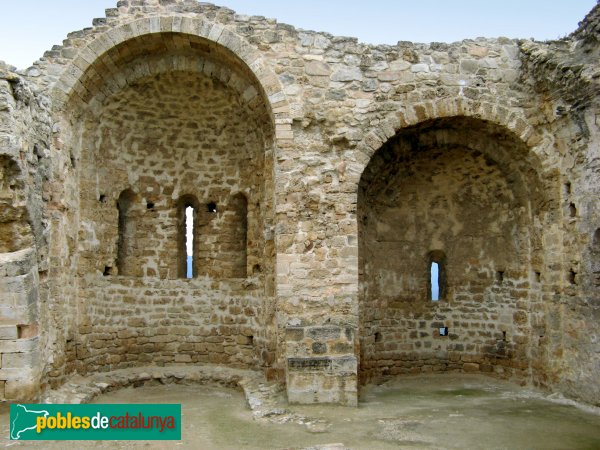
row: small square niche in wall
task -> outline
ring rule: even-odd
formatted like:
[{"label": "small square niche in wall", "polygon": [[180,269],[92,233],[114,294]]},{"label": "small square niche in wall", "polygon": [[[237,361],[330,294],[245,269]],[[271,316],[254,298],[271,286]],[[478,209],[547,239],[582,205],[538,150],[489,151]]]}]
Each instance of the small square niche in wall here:
[{"label": "small square niche in wall", "polygon": [[439,327],[439,335],[442,336],[448,336],[448,327]]}]

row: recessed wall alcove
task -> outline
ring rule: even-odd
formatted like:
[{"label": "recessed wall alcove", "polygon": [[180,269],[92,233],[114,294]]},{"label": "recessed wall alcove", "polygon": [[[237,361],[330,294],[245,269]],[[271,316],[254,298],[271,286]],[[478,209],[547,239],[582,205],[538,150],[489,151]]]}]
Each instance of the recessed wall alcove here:
[{"label": "recessed wall alcove", "polygon": [[447,371],[486,372],[505,377],[526,378],[530,365],[528,358],[531,329],[530,313],[538,286],[532,282],[532,275],[541,265],[540,241],[542,234],[537,215],[544,196],[533,167],[536,163],[524,143],[502,127],[486,121],[463,116],[429,121],[401,130],[375,153],[361,177],[358,200],[360,301],[360,378],[364,380],[397,374]]},{"label": "recessed wall alcove", "polygon": [[[108,370],[146,364],[190,364],[206,362],[246,368],[260,368],[273,359],[264,322],[266,298],[272,296],[274,255],[272,241],[265,240],[264,227],[272,221],[273,124],[268,104],[260,84],[245,64],[229,50],[199,37],[175,33],[156,33],[125,41],[110,50],[91,65],[80,79],[85,91],[68,105],[77,113],[71,121],[72,149],[78,174],[80,206],[77,268],[78,276],[78,332],[74,339],[77,351],[70,355],[72,366],[81,372]],[[185,210],[192,207],[192,246],[187,247]],[[264,269],[258,274],[251,269],[257,265]],[[187,274],[188,256],[193,269]]]}]

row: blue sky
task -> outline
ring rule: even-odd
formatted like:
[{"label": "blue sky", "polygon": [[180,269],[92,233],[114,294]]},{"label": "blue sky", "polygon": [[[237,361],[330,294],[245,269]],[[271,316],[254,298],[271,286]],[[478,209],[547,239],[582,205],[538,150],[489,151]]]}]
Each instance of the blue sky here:
[{"label": "blue sky", "polygon": [[[229,7],[240,13],[270,17],[300,28],[324,31],[337,35],[354,36],[367,43],[395,44],[399,40],[418,42],[451,42],[467,38],[504,36],[514,38],[554,39],[567,35],[576,28],[578,23],[595,4],[596,0],[411,0],[305,0],[299,1],[277,0],[222,0],[214,3]],[[104,9],[116,6],[116,0],[0,0],[1,11],[0,20],[0,59],[20,68],[26,68],[55,44],[60,44],[68,32],[90,26],[93,18],[104,17]]]}]

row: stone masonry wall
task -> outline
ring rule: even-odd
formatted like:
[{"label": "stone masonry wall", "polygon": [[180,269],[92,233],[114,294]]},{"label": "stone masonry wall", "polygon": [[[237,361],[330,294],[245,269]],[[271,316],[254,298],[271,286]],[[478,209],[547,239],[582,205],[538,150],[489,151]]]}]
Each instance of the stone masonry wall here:
[{"label": "stone masonry wall", "polygon": [[[183,72],[174,72],[165,75],[139,79],[134,89],[125,89],[107,105],[106,110],[90,121],[83,131],[80,176],[81,193],[80,274],[111,272],[115,274],[118,238],[118,210],[115,204],[121,193],[129,188],[135,195],[130,219],[136,230],[129,238],[136,244],[128,258],[136,262],[129,275],[177,279],[179,258],[178,237],[184,230],[180,215],[180,199],[186,195],[196,200],[195,245],[194,263],[198,276],[207,275],[214,278],[232,278],[235,273],[234,267],[242,256],[231,245],[237,228],[230,220],[235,214],[235,195],[241,193],[249,198],[250,245],[247,249],[251,266],[263,264],[261,218],[269,212],[262,208],[264,153],[260,127],[223,87],[209,78]],[[208,210],[208,203],[215,203],[215,213]],[[186,92],[196,93],[190,97]]]},{"label": "stone masonry wall", "polygon": [[[268,356],[265,332],[257,322],[266,294],[265,279],[273,276],[273,262],[264,239],[264,221],[271,213],[266,189],[272,183],[267,154],[270,129],[259,104],[251,101],[256,90],[240,76],[199,52],[195,55],[174,48],[172,53],[127,60],[120,69],[130,84],[104,99],[102,109],[82,108],[89,119],[73,129],[82,137],[71,153],[76,155],[80,184],[79,276],[96,282],[80,284],[78,298],[84,301],[78,310],[79,334],[71,340],[70,365],[80,372],[124,367],[152,362],[157,364],[210,362],[242,367],[265,366],[272,357]],[[185,278],[185,206],[194,207],[193,252],[193,276],[204,282],[170,281],[168,290],[163,280]],[[163,41],[140,41],[141,48],[129,45],[133,56]],[[253,278],[239,288],[241,280],[222,284],[222,280]],[[127,191],[127,206],[121,195]]]},{"label": "stone masonry wall", "polygon": [[264,331],[260,327],[261,292],[257,285],[247,281],[167,280],[119,277],[119,280],[99,279],[83,287],[81,297],[86,299],[86,311],[79,325],[79,335],[68,347],[70,365],[80,373],[98,372],[150,364],[164,365],[171,363],[183,364],[212,363],[242,368],[251,368],[259,366],[260,349],[265,338]]},{"label": "stone masonry wall", "polygon": [[[542,285],[542,301],[536,311],[537,331],[533,338],[539,339],[540,345],[532,348],[531,358],[535,367],[543,367],[533,379],[534,383],[598,405],[600,387],[594,379],[600,368],[600,291],[598,283],[598,259],[595,250],[595,238],[600,220],[598,195],[600,191],[599,152],[600,106],[598,102],[600,67],[597,63],[600,50],[597,31],[600,20],[600,4],[597,4],[568,39],[545,43],[522,42],[521,46],[522,56],[522,82],[536,94],[537,108],[548,119],[544,129],[554,137],[556,153],[560,156],[555,184],[560,187],[562,216],[559,239],[544,242],[548,252],[555,246],[562,257],[561,271],[548,274]],[[560,286],[553,289],[552,284]]]},{"label": "stone masonry wall", "polygon": [[[354,39],[298,29],[263,17],[238,15],[232,10],[194,1],[121,0],[91,27],[68,35],[63,44],[52,48],[22,76],[51,99],[52,120],[48,183],[33,189],[44,203],[27,200],[34,211],[48,210],[48,275],[40,280],[41,304],[40,336],[46,336],[42,383],[60,384],[69,373],[146,363],[151,350],[153,363],[191,363],[213,357],[226,364],[260,366],[286,383],[289,401],[357,403],[358,379],[416,370],[478,370],[508,376],[596,404],[600,404],[597,264],[598,206],[598,121],[597,6],[570,38],[546,43],[501,38],[425,44],[365,45]],[[200,207],[214,200],[218,211],[215,218],[204,217],[198,245],[197,280],[178,280],[181,243],[175,236],[181,221],[180,195],[194,195]],[[117,199],[128,188],[132,191],[133,257],[132,272],[117,276],[119,233]],[[425,293],[426,253],[441,250],[447,258],[448,301],[416,305]],[[246,274],[257,287],[238,289],[243,231],[236,194],[247,197]],[[203,349],[227,317],[241,326],[220,337],[226,357]],[[249,349],[239,308],[245,300],[255,313],[253,350]],[[182,317],[212,334],[197,339],[177,332]],[[142,317],[153,317],[142,327],[123,319],[125,297]],[[235,308],[209,325],[207,305],[217,308]],[[165,346],[150,346],[154,326],[167,333]],[[30,131],[2,118],[16,138],[30,137]],[[445,339],[433,335],[439,324],[450,326],[451,337]],[[33,133],[51,133],[45,122],[34,122]],[[424,215],[421,208],[434,206],[447,214]],[[108,311],[110,318],[94,329],[100,311]],[[365,195],[361,179],[367,180],[378,188]],[[438,178],[445,190],[431,184],[425,173]],[[381,235],[393,243],[376,250]],[[32,228],[36,247],[44,231]],[[397,159],[393,172],[382,155]],[[380,225],[362,222],[365,211]],[[212,108],[204,110],[198,99],[205,99]],[[110,357],[100,356],[101,349],[111,349]],[[389,313],[377,319],[379,308]]]},{"label": "stone masonry wall", "polygon": [[49,100],[0,61],[0,365],[0,400],[32,399],[39,393],[44,362],[40,350],[47,341],[45,325],[49,317],[44,303],[47,298],[44,284],[48,274],[47,222],[46,208],[42,198],[42,184],[48,179],[49,135]]},{"label": "stone masonry wall", "polygon": [[[361,310],[361,376],[365,379],[391,374],[455,370],[495,372],[500,375],[524,379],[528,376],[529,311],[535,299],[529,292],[538,290],[541,276],[539,256],[532,267],[530,253],[540,253],[540,230],[534,230],[532,205],[537,211],[535,179],[521,185],[510,169],[498,163],[510,157],[503,153],[518,151],[518,143],[511,144],[510,137],[491,136],[485,124],[464,120],[440,121],[400,134],[378,151],[363,174],[359,194],[360,277],[362,290],[359,306]],[[436,260],[441,268],[439,301],[431,301],[430,264]],[[448,327],[448,335],[440,335],[440,327]]]}]

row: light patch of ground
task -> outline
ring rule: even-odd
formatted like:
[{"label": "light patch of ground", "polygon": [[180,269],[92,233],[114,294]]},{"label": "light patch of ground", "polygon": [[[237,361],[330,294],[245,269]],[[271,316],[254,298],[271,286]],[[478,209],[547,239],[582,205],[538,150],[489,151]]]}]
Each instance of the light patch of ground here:
[{"label": "light patch of ground", "polygon": [[242,391],[214,385],[155,384],[136,388],[130,387],[101,395],[94,400],[98,403],[182,403],[182,442],[117,442],[105,441],[68,443],[64,442],[8,442],[8,406],[3,404],[0,413],[0,429],[4,440],[0,445],[17,448],[63,449],[67,448],[154,449],[201,449],[205,450],[330,448],[335,449],[466,449],[475,448],[498,449],[583,449],[600,448],[600,415],[595,408],[580,408],[567,402],[550,399],[538,392],[486,377],[446,374],[399,378],[380,385],[372,385],[363,389],[359,408],[324,405],[301,406],[280,404],[288,413],[260,418],[252,415]]}]

